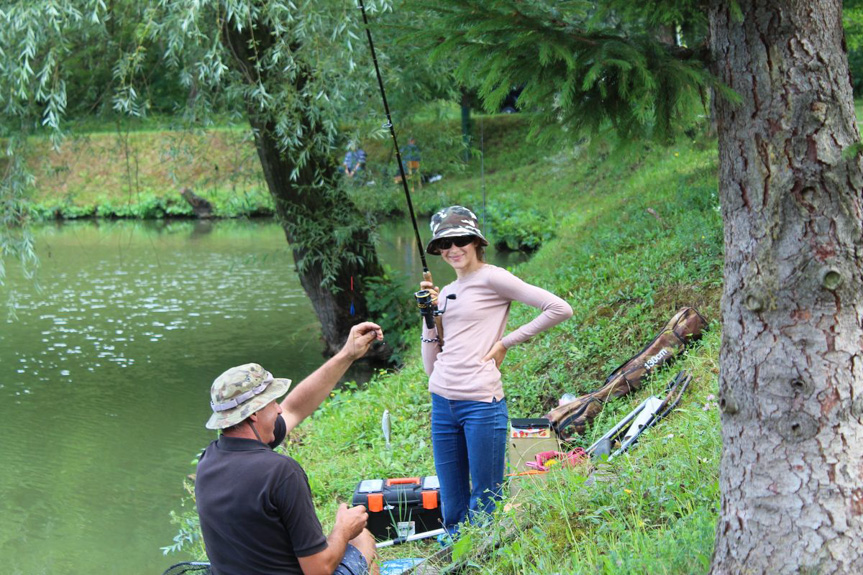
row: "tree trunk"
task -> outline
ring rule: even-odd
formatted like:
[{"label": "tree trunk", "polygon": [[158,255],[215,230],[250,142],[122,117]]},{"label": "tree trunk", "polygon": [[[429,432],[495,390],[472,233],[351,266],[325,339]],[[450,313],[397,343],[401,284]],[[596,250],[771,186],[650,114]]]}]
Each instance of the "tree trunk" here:
[{"label": "tree trunk", "polygon": [[[354,237],[352,244],[358,248],[365,246],[362,264],[342,260],[334,285],[338,291],[327,288],[323,266],[318,262],[302,266],[309,250],[298,246],[305,244],[305,238],[298,237],[308,228],[295,225],[298,219],[309,221],[316,220],[316,227],[330,230],[329,236],[334,237],[337,222],[330,220],[331,216],[341,210],[333,204],[340,202],[352,203],[343,193],[323,194],[308,183],[304,191],[301,183],[322,169],[334,171],[327,158],[310,158],[301,171],[297,182],[290,181],[290,175],[296,165],[280,151],[274,137],[266,135],[273,134],[273,127],[269,122],[261,123],[250,115],[250,121],[254,130],[257,150],[269,190],[275,201],[278,215],[293,253],[301,283],[312,304],[321,323],[327,353],[333,355],[343,346],[352,325],[369,318],[365,295],[364,277],[384,275],[377,258],[368,231]],[[369,354],[374,357],[377,349],[383,352],[385,348],[374,348]],[[355,218],[362,219],[358,211]],[[323,161],[324,165],[313,165]],[[369,252],[375,257],[367,257]],[[336,186],[331,180],[329,185]]]},{"label": "tree trunk", "polygon": [[743,99],[739,105],[719,100],[715,104],[719,140],[720,194],[725,230],[725,282],[722,302],[723,332],[720,372],[723,448],[720,476],[722,499],[711,573],[863,573],[863,338],[861,192],[863,186],[857,129],[842,28],[840,0],[740,0],[736,3],[710,0],[711,51],[716,75]]},{"label": "tree trunk", "polygon": [[[256,147],[268,188],[275,202],[277,214],[290,244],[302,286],[310,299],[321,324],[327,354],[333,355],[342,347],[352,326],[369,318],[363,278],[383,275],[369,231],[364,227],[354,233],[348,244],[352,257],[340,258],[335,278],[328,278],[322,263],[309,255],[316,237],[334,238],[337,229],[364,219],[347,196],[338,189],[336,168],[325,154],[312,150],[301,167],[279,145],[275,121],[269,112],[249,103],[247,107],[248,118],[254,132]],[[255,59],[267,49],[273,40],[269,30],[259,25],[252,29],[246,26],[240,31],[228,20],[221,27],[222,39],[232,56],[235,67],[250,84],[267,83],[260,68],[255,68]],[[366,357],[383,360],[392,352],[387,346],[374,346]],[[312,72],[306,70],[296,76],[294,88],[300,93]],[[303,132],[308,140],[314,137],[315,123],[305,116]],[[290,178],[296,169],[297,178]]]}]

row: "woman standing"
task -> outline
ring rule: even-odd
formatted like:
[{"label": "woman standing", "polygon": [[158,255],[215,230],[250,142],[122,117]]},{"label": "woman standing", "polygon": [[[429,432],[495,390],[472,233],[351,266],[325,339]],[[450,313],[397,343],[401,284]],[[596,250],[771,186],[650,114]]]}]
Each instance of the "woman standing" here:
[{"label": "woman standing", "polygon": [[[421,282],[421,289],[427,289],[442,302],[451,296],[442,319],[443,334],[423,324],[422,353],[432,399],[432,435],[435,466],[440,485],[444,527],[454,536],[461,521],[475,520],[475,515],[491,513],[500,498],[504,472],[508,423],[508,413],[502,386],[500,368],[508,349],[571,317],[572,309],[564,300],[545,290],[526,283],[504,269],[484,262],[484,247],[489,244],[480,232],[475,214],[463,206],[451,206],[435,214],[431,220],[432,238],[426,249],[427,253],[440,256],[456,271],[457,279],[440,290],[430,282]],[[532,321],[504,335],[511,301],[518,301],[542,310]]]}]

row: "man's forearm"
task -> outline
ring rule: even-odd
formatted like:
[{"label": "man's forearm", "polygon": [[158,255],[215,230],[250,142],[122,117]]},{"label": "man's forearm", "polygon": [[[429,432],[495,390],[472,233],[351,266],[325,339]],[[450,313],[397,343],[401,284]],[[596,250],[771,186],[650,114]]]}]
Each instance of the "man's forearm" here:
[{"label": "man's forearm", "polygon": [[332,557],[327,559],[333,560],[332,570],[335,571],[345,554],[350,539],[344,529],[339,529],[338,527],[334,527],[327,539],[328,543],[328,549],[332,551]]},{"label": "man's forearm", "polygon": [[346,552],[349,539],[343,529],[336,527],[327,538],[327,547],[322,551],[312,556],[299,558],[300,565],[304,574],[324,574],[331,575],[338,567]]}]

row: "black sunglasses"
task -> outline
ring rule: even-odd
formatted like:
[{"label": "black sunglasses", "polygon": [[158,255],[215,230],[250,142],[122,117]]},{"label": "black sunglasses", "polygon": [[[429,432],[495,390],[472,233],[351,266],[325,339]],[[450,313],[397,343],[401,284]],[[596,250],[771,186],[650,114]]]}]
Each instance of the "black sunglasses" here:
[{"label": "black sunglasses", "polygon": [[473,242],[474,240],[474,236],[456,236],[458,237],[447,238],[443,238],[436,241],[436,247],[441,250],[448,250],[454,245],[458,247],[464,247]]}]

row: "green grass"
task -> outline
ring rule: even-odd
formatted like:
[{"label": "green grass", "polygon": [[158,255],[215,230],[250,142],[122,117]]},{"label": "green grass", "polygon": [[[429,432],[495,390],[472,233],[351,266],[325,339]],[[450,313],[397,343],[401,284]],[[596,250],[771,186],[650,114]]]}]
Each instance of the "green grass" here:
[{"label": "green grass", "polygon": [[[718,210],[715,142],[687,142],[671,148],[634,147],[613,153],[598,146],[565,146],[551,151],[527,142],[528,119],[522,115],[477,117],[474,129],[482,129],[483,155],[463,164],[458,120],[445,118],[405,128],[424,145],[423,169],[444,174],[442,181],[412,192],[416,212],[423,217],[447,204],[460,203],[480,211],[486,198],[488,239],[538,249],[530,261],[513,270],[523,279],[561,295],[574,307],[573,319],[510,351],[502,368],[511,417],[531,417],[544,415],[564,392],[580,394],[597,388],[611,370],[642,348],[681,306],[694,306],[712,322],[704,338],[637,392],[609,404],[577,444],[585,447],[650,394],[658,394],[678,369],[690,369],[694,378],[678,410],[645,434],[631,453],[608,464],[612,480],[585,486],[588,469],[558,470],[541,484],[527,483],[495,525],[468,534],[457,549],[480,573],[706,573],[719,503],[718,474],[720,447],[719,418],[716,404],[720,326],[718,322],[722,275],[722,227]],[[242,130],[225,130],[197,136],[143,130],[125,135],[95,134],[76,141],[78,156],[68,149],[59,165],[42,160],[41,203],[60,202],[67,210],[94,211],[105,205],[138,217],[144,212],[166,215],[178,188],[185,184],[217,204],[225,215],[267,202],[254,161],[254,149]],[[433,475],[427,383],[417,347],[407,347],[403,369],[380,372],[367,384],[342,388],[290,436],[285,450],[305,467],[325,530],[330,528],[338,502],[348,501],[361,478]],[[387,137],[365,141],[374,185],[349,189],[360,210],[379,216],[404,212],[404,194],[388,178],[394,166]],[[488,557],[480,557],[473,542],[511,522],[521,525],[521,532]],[[178,514],[181,546],[187,553],[202,554],[191,507]],[[382,558],[428,555],[435,550],[434,543],[418,543],[386,549]],[[510,330],[532,318],[536,310],[514,303],[510,318]],[[392,450],[385,449],[379,419],[386,408],[392,416]],[[138,179],[129,179],[131,160],[138,159]],[[93,157],[113,157],[113,162],[92,161]],[[86,182],[101,183],[95,193]],[[43,186],[50,175],[55,185]]]},{"label": "green grass", "polygon": [[[708,569],[719,502],[718,471],[720,448],[719,417],[715,401],[720,338],[719,313],[722,267],[722,232],[716,188],[716,155],[713,147],[688,144],[673,149],[644,149],[624,155],[586,156],[564,149],[542,164],[530,162],[486,176],[487,194],[496,201],[548,213],[557,235],[515,272],[521,277],[564,296],[575,309],[572,320],[510,351],[504,365],[504,382],[512,418],[546,414],[563,392],[584,393],[599,387],[607,374],[647,343],[679,307],[693,305],[712,322],[706,336],[673,365],[653,378],[642,391],[608,405],[579,444],[586,447],[649,394],[659,394],[678,369],[687,368],[694,377],[678,411],[646,434],[630,454],[611,463],[614,480],[585,488],[585,470],[559,472],[541,487],[530,485],[522,492],[520,506],[505,512],[525,530],[489,558],[473,557],[476,573],[700,573]],[[421,371],[418,349],[412,349],[403,370],[378,376],[362,392],[339,392],[306,426],[301,444],[287,449],[309,469],[318,505],[325,522],[338,501],[347,499],[359,478],[433,474],[425,374]],[[477,174],[469,174],[446,189],[447,200],[476,205]],[[386,407],[393,415],[393,453],[385,452],[379,428],[380,415]],[[514,303],[509,326],[517,326],[529,320],[536,310]],[[509,150],[518,147],[522,124],[515,121],[500,142]],[[418,544],[412,548],[395,548],[384,556],[428,554],[434,548]],[[466,558],[475,551],[465,542]]]},{"label": "green grass", "polygon": [[29,143],[28,164],[36,178],[33,196],[34,214],[43,217],[115,217],[154,218],[191,215],[191,210],[178,193],[186,187],[213,203],[217,216],[228,217],[273,213],[272,201],[263,182],[256,153],[246,131],[229,127],[200,132],[176,131],[153,129],[110,131],[106,125],[103,131],[96,130],[68,138],[56,152],[45,139],[34,139]]}]

